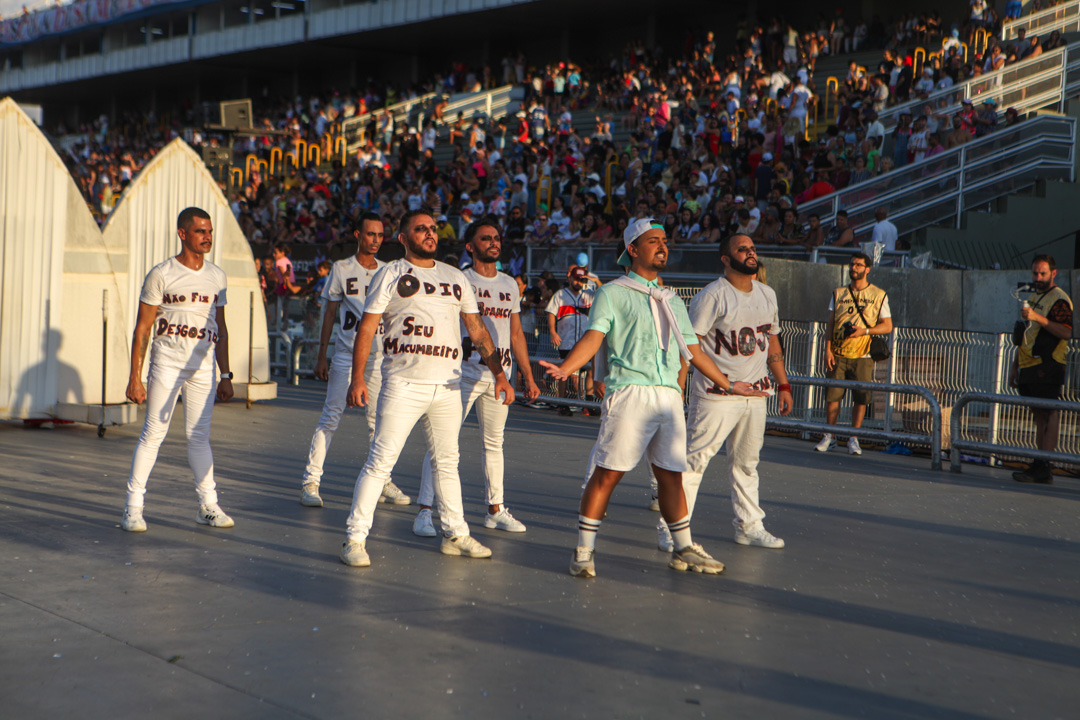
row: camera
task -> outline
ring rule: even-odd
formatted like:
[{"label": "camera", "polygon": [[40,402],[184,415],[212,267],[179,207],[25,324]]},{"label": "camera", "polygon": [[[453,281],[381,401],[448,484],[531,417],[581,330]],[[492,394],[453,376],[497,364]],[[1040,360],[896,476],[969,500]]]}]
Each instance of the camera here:
[{"label": "camera", "polygon": [[844,323],[841,327],[841,333],[844,339],[850,338],[856,331],[856,329],[850,321]]}]

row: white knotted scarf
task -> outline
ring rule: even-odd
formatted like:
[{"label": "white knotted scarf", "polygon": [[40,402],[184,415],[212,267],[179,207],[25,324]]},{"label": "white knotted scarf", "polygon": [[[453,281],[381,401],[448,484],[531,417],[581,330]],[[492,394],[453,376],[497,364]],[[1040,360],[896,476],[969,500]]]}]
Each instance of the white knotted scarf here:
[{"label": "white knotted scarf", "polygon": [[635,281],[627,276],[621,276],[611,283],[649,295],[650,307],[657,335],[661,349],[667,352],[670,336],[674,334],[681,354],[685,359],[690,360],[692,355],[684,339],[676,317],[670,302],[677,295],[674,291],[660,287],[652,287]]}]

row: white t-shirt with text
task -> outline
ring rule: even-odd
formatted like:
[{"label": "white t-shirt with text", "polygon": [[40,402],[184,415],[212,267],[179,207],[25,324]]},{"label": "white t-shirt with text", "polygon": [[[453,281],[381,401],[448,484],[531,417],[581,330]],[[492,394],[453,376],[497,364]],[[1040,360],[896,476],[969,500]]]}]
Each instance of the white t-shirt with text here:
[{"label": "white t-shirt with text", "polygon": [[[520,293],[516,281],[507,274],[500,272],[493,278],[483,276],[470,268],[464,271],[465,278],[471,283],[481,316],[491,336],[504,371],[509,377],[512,365],[511,334],[511,315],[520,312]],[[463,376],[475,379],[494,379],[490,370],[474,348],[463,326],[461,330],[464,347],[467,352],[464,358],[462,369]]]},{"label": "white t-shirt with text", "polygon": [[[335,352],[345,358],[351,363],[351,356],[369,288],[376,273],[385,263],[376,259],[377,266],[374,270],[366,268],[357,261],[356,255],[333,263],[329,278],[322,291],[322,299],[340,303],[338,310],[338,324],[335,334]],[[373,341],[368,363],[371,364],[382,349],[382,336],[383,328],[381,323]]]},{"label": "white t-shirt with text", "polygon": [[155,266],[145,278],[139,302],[158,307],[152,334],[150,362],[156,366],[189,369],[213,368],[215,361],[214,349],[219,339],[219,330],[216,320],[216,308],[226,306],[227,277],[219,267],[206,260],[198,272],[185,266],[174,257]]},{"label": "white t-shirt with text", "polygon": [[[769,376],[767,361],[770,335],[779,335],[778,307],[775,290],[755,280],[751,292],[744,292],[735,288],[726,278],[721,277],[701,290],[693,299],[689,308],[689,316],[695,331],[703,340],[701,346],[704,352],[732,382],[740,381],[750,383],[757,389],[772,393],[773,384]],[[727,396],[700,372],[695,372],[692,383],[692,392],[699,397],[712,398]]]},{"label": "white t-shirt with text", "polygon": [[431,269],[418,266],[404,259],[391,262],[379,269],[372,281],[363,312],[381,314],[384,329],[382,373],[388,379],[399,379],[418,384],[440,385],[457,383],[461,376],[462,350],[460,313],[479,313],[472,287],[460,270],[439,261]]}]

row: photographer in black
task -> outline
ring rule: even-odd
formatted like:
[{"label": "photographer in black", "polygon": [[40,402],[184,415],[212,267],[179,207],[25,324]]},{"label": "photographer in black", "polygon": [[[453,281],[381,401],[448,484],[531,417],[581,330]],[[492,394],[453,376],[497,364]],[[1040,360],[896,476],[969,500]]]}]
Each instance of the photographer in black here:
[{"label": "photographer in black", "polygon": [[[1049,255],[1036,255],[1032,263],[1032,283],[1029,288],[1032,294],[1024,304],[1021,314],[1026,324],[1010,372],[1009,382],[1023,397],[1059,399],[1065,376],[1065,363],[1072,331],[1073,304],[1070,298],[1055,282],[1057,272],[1054,258]],[[1032,409],[1036,430],[1037,449],[1051,451],[1056,449],[1059,429],[1059,411]],[[1014,480],[1027,483],[1051,484],[1054,479],[1050,463],[1036,460],[1027,470],[1013,473]]]},{"label": "photographer in black", "polygon": [[[834,290],[829,306],[830,315],[825,360],[829,378],[869,382],[873,380],[874,360],[871,356],[871,336],[887,335],[894,330],[886,291],[869,283],[867,277],[873,261],[867,254],[857,253],[852,256],[849,267],[850,284]],[[853,407],[852,424],[855,429],[861,428],[870,396],[868,391],[852,390]],[[842,388],[828,388],[826,395],[828,424],[837,424],[840,403],[846,391]],[[815,449],[820,452],[827,452],[836,444],[832,434],[826,433]],[[862,455],[857,437],[853,434],[849,437],[848,450],[851,455]]]}]

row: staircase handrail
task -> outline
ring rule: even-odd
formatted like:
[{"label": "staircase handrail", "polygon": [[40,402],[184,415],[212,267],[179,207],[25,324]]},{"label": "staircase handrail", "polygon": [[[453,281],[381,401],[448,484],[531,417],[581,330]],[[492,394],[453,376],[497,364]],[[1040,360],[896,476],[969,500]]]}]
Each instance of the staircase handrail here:
[{"label": "staircase handrail", "polygon": [[399,102],[387,107],[376,109],[360,115],[356,115],[346,118],[342,122],[342,133],[350,144],[350,150],[355,148],[352,146],[358,142],[356,136],[375,116],[389,112],[393,117],[395,125],[403,118],[407,118],[413,109],[419,105],[425,105],[438,97],[441,93],[432,92]]},{"label": "staircase handrail", "polygon": [[[1035,182],[1030,173],[1043,177],[1046,170],[1056,170],[1059,177],[1075,180],[1074,162],[1077,133],[1077,118],[1046,115],[998,130],[986,136],[918,162],[803,204],[799,208],[800,218],[805,219],[811,213],[817,214],[824,226],[834,220],[838,211],[845,210],[856,237],[869,231],[874,224],[873,211],[878,207],[888,207],[890,221],[897,225],[901,235],[936,224],[947,217],[955,217],[957,226],[968,206],[964,197],[982,191],[979,203],[989,201],[985,191],[995,184],[1010,181],[1009,190],[991,194],[996,198],[1031,186]],[[1028,152],[1027,157],[1005,163],[1002,161]],[[931,215],[935,207],[940,209],[938,218]]]},{"label": "staircase handrail", "polygon": [[1034,29],[1040,35],[1057,30],[1063,32],[1071,31],[1068,26],[1074,26],[1071,30],[1080,30],[1080,0],[1073,0],[1012,20],[1006,20],[1003,24],[1001,36],[1003,41],[1013,40],[1017,38],[1019,30],[1024,29],[1029,36]]},{"label": "staircase handrail", "polygon": [[[509,84],[493,89],[474,93],[451,102],[443,108],[442,117],[435,124],[437,130],[452,124],[457,121],[457,114],[461,113],[466,121],[481,114],[490,121],[503,110],[514,102],[515,85]],[[425,118],[422,113],[418,119],[418,125],[422,125]]]},{"label": "staircase handrail", "polygon": [[[939,109],[940,113],[957,110],[964,98],[981,101],[989,97],[997,99],[1015,93],[1021,93],[1029,85],[1046,80],[1055,71],[1061,75],[1061,92],[1056,102],[1062,104],[1068,71],[1080,67],[1080,41],[1034,57],[1014,63],[999,70],[983,74],[947,88],[930,93],[926,98],[920,98],[888,107],[878,113],[878,119],[889,133],[895,127],[901,114],[907,113],[916,118],[926,105],[935,106],[942,100],[947,104]],[[1038,109],[1029,102],[1020,101],[1021,105],[1029,110]]]}]

